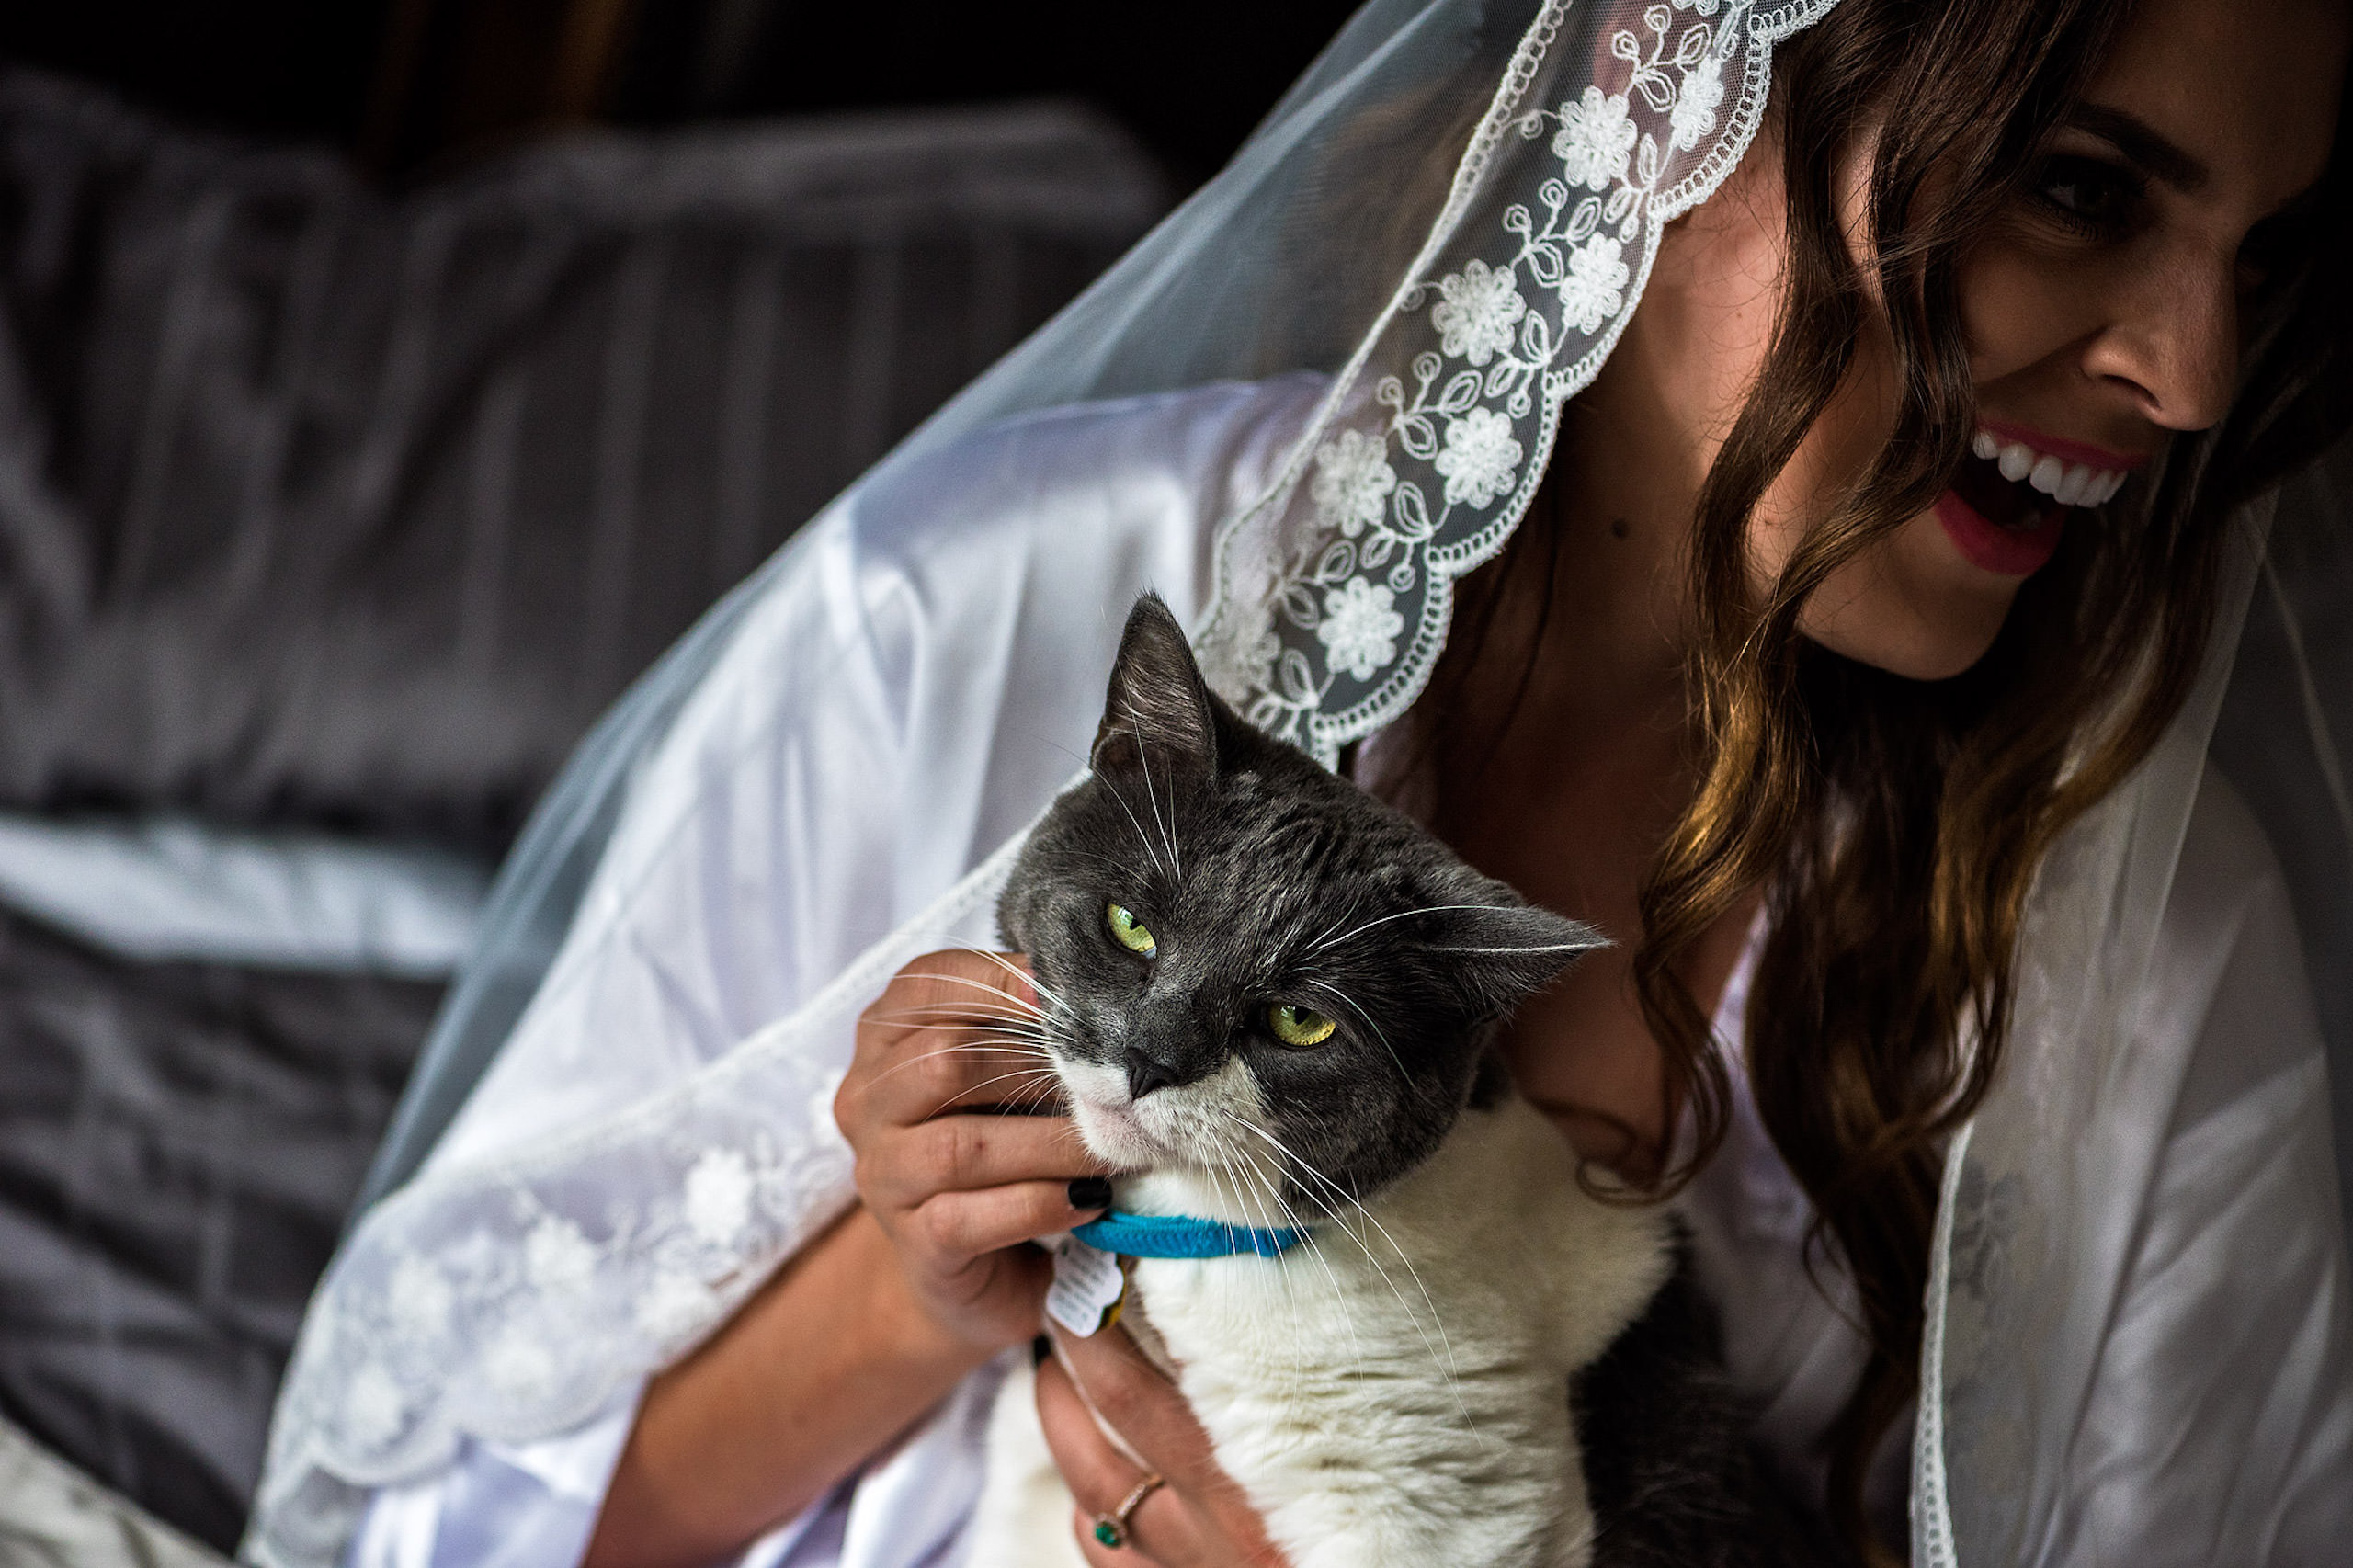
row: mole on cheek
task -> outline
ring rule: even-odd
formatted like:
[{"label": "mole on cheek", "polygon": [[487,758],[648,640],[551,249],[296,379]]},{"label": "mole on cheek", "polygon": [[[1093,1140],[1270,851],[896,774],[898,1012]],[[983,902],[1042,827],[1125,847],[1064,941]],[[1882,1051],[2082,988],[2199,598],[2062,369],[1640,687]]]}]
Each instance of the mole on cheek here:
[{"label": "mole on cheek", "polygon": [[1621,540],[1627,539],[1631,532],[1630,522],[1625,518],[1620,517],[1612,520],[1608,530],[1612,539]]}]

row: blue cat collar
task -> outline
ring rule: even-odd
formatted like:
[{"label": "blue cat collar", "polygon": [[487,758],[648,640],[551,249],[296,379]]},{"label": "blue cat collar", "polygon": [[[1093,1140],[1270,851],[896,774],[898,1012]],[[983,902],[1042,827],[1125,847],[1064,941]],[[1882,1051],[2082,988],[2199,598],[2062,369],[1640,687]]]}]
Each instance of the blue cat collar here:
[{"label": "blue cat collar", "polygon": [[1307,1241],[1307,1233],[1302,1229],[1246,1227],[1191,1217],[1137,1215],[1112,1210],[1098,1219],[1073,1229],[1074,1237],[1101,1251],[1132,1257],[1164,1259],[1207,1259],[1235,1256],[1278,1256]]}]

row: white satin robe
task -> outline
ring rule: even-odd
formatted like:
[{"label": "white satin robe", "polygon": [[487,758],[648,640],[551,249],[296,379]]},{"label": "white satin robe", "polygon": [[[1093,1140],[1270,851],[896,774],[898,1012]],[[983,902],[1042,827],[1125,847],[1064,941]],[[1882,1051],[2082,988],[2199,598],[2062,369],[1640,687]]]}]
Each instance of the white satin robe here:
[{"label": "white satin robe", "polygon": [[[1207,602],[1213,523],[1259,494],[1324,384],[1297,377],[1034,414],[981,432],[847,498],[817,521],[636,783],[624,820],[547,986],[427,1166],[505,1150],[629,1104],[711,1061],[796,1006],[1020,829],[1083,761],[1127,606],[1149,585],[1191,623]],[[2353,1562],[2353,1312],[2334,1181],[2322,1050],[2277,869],[2245,812],[2211,778],[2192,823],[2140,1018],[2137,1049],[2190,1058],[2185,1085],[2140,1205],[2134,1265],[2079,1432],[2063,1511],[2040,1523],[2035,1565]],[[1723,1310],[1733,1376],[1764,1404],[1760,1435],[1794,1488],[1818,1495],[1823,1466],[1813,1448],[1859,1363],[1856,1336],[1809,1281],[1799,1253],[1808,1209],[1742,1096],[1730,1142],[1688,1199],[1703,1280]],[[574,1433],[526,1444],[470,1443],[448,1471],[377,1493],[347,1561],[357,1568],[563,1568],[578,1559],[631,1416],[637,1384]],[[995,1369],[981,1371],[909,1438],[743,1556],[747,1568],[909,1568],[957,1559]],[[1900,1517],[1904,1467],[1879,1471],[1876,1502]],[[938,941],[995,942],[984,910]],[[1743,979],[1726,998],[1723,1024],[1735,1050]]]}]

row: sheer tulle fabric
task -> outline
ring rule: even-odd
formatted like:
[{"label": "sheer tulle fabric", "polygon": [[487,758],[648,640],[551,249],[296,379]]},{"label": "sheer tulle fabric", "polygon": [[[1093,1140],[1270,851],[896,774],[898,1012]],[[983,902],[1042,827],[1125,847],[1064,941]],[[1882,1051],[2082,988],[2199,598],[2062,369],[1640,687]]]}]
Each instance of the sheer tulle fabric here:
[{"label": "sheer tulle fabric", "polygon": [[[858,1012],[906,958],[949,942],[991,942],[994,891],[1025,825],[1078,765],[1127,598],[1155,585],[1190,619],[1213,680],[1256,720],[1327,756],[1399,714],[1422,687],[1446,631],[1450,582],[1500,548],[1542,474],[1560,404],[1590,380],[1639,300],[1662,223],[1710,194],[1749,143],[1768,87],[1772,47],[1829,3],[1374,0],[1281,104],[1229,169],[1041,334],[974,385],[706,619],[604,722],[544,804],[494,895],[483,949],[455,993],[370,1187],[376,1195],[320,1290],[287,1382],[247,1553],[275,1568],[334,1562],[368,1489],[432,1474],[472,1439],[528,1443],[610,1414],[651,1371],[693,1345],[851,1197],[830,1104]],[[2154,758],[2053,854],[2035,894],[2015,1057],[1950,1162],[1938,1234],[1913,1495],[1916,1562],[2067,1562],[2081,1448],[2115,1424],[2091,1396],[2116,1304],[2162,1210],[2167,1135],[2186,1097],[2196,1031],[2144,1027],[2162,923],[2262,550],[2252,520],[2206,683]],[[2296,705],[2287,767],[2325,781],[2262,822],[2312,910],[2342,911],[2353,865],[2323,690]],[[2322,1382],[2312,1421],[2343,1415],[2347,1324],[2342,1238],[2330,1229],[2294,1369]],[[2280,1094],[2319,1091],[2319,1045],[2309,1017],[2282,1021]],[[2291,1453],[2353,1453],[2353,1437],[2300,1433]],[[2253,690],[2305,679],[2292,650]]]}]

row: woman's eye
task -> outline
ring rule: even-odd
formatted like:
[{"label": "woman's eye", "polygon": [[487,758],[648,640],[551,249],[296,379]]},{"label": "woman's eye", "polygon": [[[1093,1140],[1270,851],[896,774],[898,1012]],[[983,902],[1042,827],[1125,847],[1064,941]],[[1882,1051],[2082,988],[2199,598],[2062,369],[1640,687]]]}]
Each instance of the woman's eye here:
[{"label": "woman's eye", "polygon": [[1268,1027],[1277,1039],[1284,1044],[1302,1047],[1320,1044],[1333,1035],[1336,1028],[1335,1020],[1314,1009],[1286,1004],[1275,1004],[1267,1008]]},{"label": "woman's eye", "polygon": [[2142,192],[2139,182],[2126,170],[2090,158],[2060,155],[2047,162],[2034,187],[2034,197],[2052,217],[2082,233],[2103,236],[2120,233],[2131,227]]},{"label": "woman's eye", "polygon": [[1145,959],[1156,956],[1156,941],[1150,930],[1139,923],[1132,912],[1115,903],[1107,905],[1107,923],[1114,939],[1124,949]]}]

